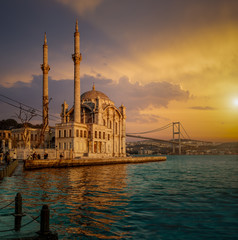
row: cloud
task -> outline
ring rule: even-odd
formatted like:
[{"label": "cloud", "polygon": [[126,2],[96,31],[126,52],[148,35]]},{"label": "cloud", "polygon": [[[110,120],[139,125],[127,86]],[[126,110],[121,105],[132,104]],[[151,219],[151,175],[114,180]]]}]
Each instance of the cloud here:
[{"label": "cloud", "polygon": [[84,88],[84,83],[91,84],[90,89],[94,81],[97,90],[102,91],[108,95],[117,105],[124,104],[127,108],[131,110],[135,109],[139,110],[147,108],[148,106],[161,107],[167,107],[168,103],[172,100],[183,101],[188,100],[189,96],[189,91],[182,90],[181,86],[164,81],[162,82],[157,82],[155,81],[141,86],[138,82],[131,83],[127,77],[121,77],[117,83],[111,79],[106,79],[102,77],[97,78],[93,76],[88,75],[84,75],[81,79],[82,79],[82,85]]},{"label": "cloud", "polygon": [[95,8],[101,4],[103,0],[54,0],[64,5],[68,6],[74,11],[75,11],[81,15],[83,15],[88,12],[95,10]]},{"label": "cloud", "polygon": [[204,106],[192,106],[194,107],[190,107],[190,109],[199,110],[217,110],[217,108],[215,108],[208,106],[202,107]]},{"label": "cloud", "polygon": [[[117,83],[111,79],[103,78],[99,73],[94,76],[90,75],[85,75],[81,77],[81,93],[91,90],[93,83],[95,83],[96,89],[106,94],[115,104],[118,108],[122,104],[126,105],[127,111],[128,121],[156,122],[159,117],[153,114],[140,113],[140,111],[149,107],[149,106],[158,108],[163,107],[167,107],[168,103],[173,100],[180,101],[186,101],[189,97],[189,92],[182,90],[180,86],[165,82],[153,82],[148,84],[142,85],[138,83],[131,83],[126,76],[119,79],[118,83]],[[31,106],[40,110],[42,103],[42,75],[34,76],[30,83],[18,82],[9,88],[1,87],[0,93],[15,100]],[[61,109],[61,105],[65,99],[71,108],[73,104],[73,80],[54,80],[49,77],[49,98],[52,98],[49,107],[51,114],[59,116]],[[3,119],[4,114],[9,117],[18,109],[9,108],[1,102],[1,107],[3,110],[1,114]]]}]

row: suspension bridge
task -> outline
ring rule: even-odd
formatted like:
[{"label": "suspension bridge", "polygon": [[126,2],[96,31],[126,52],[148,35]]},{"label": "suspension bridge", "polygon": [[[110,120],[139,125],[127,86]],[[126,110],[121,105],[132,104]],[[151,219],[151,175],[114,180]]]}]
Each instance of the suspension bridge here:
[{"label": "suspension bridge", "polygon": [[[179,150],[179,154],[181,154],[181,146],[189,146],[189,144],[185,144],[180,140],[191,140],[191,139],[181,122],[172,122],[168,124],[159,128],[158,128],[148,131],[133,133],[127,133],[126,136],[128,137],[141,139],[150,140],[163,143],[171,144],[173,148],[173,153],[175,153],[175,150],[177,146]],[[2,94],[0,94],[0,102],[2,102],[14,107],[22,110],[26,112],[34,113],[34,116],[38,116],[43,117],[41,113],[41,110],[39,110],[30,106],[15,100]],[[172,140],[166,140],[144,136],[147,134],[159,132],[170,128],[172,128]],[[49,120],[57,122],[62,119],[61,118],[57,116],[49,114]]]},{"label": "suspension bridge", "polygon": [[[128,137],[141,139],[150,140],[162,143],[166,143],[171,144],[173,149],[173,154],[174,152],[175,154],[176,146],[178,146],[179,152],[180,155],[181,153],[181,149],[182,145],[190,146],[188,145],[190,144],[185,144],[180,141],[183,140],[192,140],[183,126],[181,122],[173,122],[164,126],[148,131],[133,133],[127,133],[126,136]],[[166,140],[144,136],[142,135],[159,132],[171,128],[172,128],[172,140]]]}]

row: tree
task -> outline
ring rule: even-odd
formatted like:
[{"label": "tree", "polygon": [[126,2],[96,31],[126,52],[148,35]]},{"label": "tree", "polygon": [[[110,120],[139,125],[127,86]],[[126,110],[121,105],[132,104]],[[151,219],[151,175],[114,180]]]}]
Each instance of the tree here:
[{"label": "tree", "polygon": [[16,117],[21,121],[23,130],[22,137],[22,138],[24,145],[25,149],[27,147],[30,141],[30,133],[29,124],[30,120],[36,116],[36,110],[32,108],[26,108],[28,109],[23,108],[21,104],[20,103],[19,111],[18,115],[16,112]]},{"label": "tree", "polygon": [[48,96],[46,101],[44,101],[44,103],[43,108],[46,113],[45,116],[43,113],[43,124],[41,125],[40,136],[38,140],[37,148],[38,147],[40,147],[45,140],[45,132],[49,130],[49,118],[48,120],[49,116],[48,112],[49,110],[49,103],[51,102],[52,98],[49,99],[49,102],[48,100]]}]

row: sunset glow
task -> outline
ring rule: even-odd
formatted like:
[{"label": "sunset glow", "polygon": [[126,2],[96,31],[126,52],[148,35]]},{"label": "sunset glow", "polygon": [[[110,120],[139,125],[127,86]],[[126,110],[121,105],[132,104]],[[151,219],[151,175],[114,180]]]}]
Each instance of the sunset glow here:
[{"label": "sunset glow", "polygon": [[[191,138],[215,141],[238,141],[238,117],[237,112],[238,98],[230,98],[238,94],[238,73],[237,69],[238,61],[238,2],[231,0],[192,1],[180,0],[165,1],[155,0],[110,1],[102,0],[85,1],[63,0],[49,0],[45,6],[45,1],[34,2],[13,0],[11,4],[4,0],[1,6],[1,19],[0,23],[3,36],[0,40],[1,53],[0,76],[1,93],[25,103],[40,109],[42,92],[41,71],[43,35],[47,31],[50,70],[49,75],[49,93],[53,99],[50,105],[50,113],[59,116],[61,105],[65,99],[71,106],[73,102],[73,64],[71,57],[73,50],[73,36],[75,19],[79,19],[80,44],[82,55],[81,70],[81,93],[90,90],[94,81],[97,89],[109,96],[117,105],[124,104],[127,109],[127,132],[135,132],[154,129],[175,121],[182,122]],[[2,111],[0,115],[1,119],[11,118],[16,110],[0,102]],[[171,139],[172,132],[162,132],[154,136],[164,139]],[[19,15],[18,9],[22,9],[23,13]],[[33,120],[40,122],[41,118]]]}]

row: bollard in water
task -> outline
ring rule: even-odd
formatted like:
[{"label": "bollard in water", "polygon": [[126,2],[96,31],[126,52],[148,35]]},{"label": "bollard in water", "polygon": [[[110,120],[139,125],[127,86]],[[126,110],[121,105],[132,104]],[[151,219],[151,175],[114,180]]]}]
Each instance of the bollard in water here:
[{"label": "bollard in water", "polygon": [[15,231],[20,231],[21,225],[21,220],[23,215],[22,212],[22,198],[21,193],[17,193],[16,197],[15,198],[15,215],[14,213],[15,219]]},{"label": "bollard in water", "polygon": [[21,193],[17,193],[16,197],[15,198],[15,214],[22,214],[22,198]]},{"label": "bollard in water", "polygon": [[48,206],[49,205],[43,205],[42,207],[41,214],[40,229],[40,234],[44,235],[49,234],[50,230],[49,229],[49,220],[50,212]]},{"label": "bollard in water", "polygon": [[42,206],[41,215],[40,226],[40,230],[41,231],[37,232],[40,236],[39,240],[40,239],[45,239],[58,240],[58,234],[55,232],[51,232],[49,228],[49,223],[50,211],[47,204]]}]

